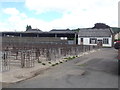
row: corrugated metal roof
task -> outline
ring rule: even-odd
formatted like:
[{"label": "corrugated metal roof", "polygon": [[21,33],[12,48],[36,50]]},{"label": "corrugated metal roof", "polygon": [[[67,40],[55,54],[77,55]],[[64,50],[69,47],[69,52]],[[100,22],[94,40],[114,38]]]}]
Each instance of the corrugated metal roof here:
[{"label": "corrugated metal roof", "polygon": [[82,37],[109,37],[113,34],[112,33],[111,29],[83,29],[85,30],[80,30],[79,32],[79,36]]},{"label": "corrugated metal roof", "polygon": [[71,30],[65,29],[54,29],[48,32],[53,33],[74,33],[76,32]]}]

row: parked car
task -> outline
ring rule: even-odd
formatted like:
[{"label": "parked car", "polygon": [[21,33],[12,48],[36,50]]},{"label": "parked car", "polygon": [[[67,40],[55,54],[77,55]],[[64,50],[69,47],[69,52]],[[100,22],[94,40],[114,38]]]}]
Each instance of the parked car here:
[{"label": "parked car", "polygon": [[118,73],[120,76],[120,41],[118,41],[114,44],[114,48],[118,50]]},{"label": "parked car", "polygon": [[120,41],[116,41],[114,44],[114,48],[116,49],[120,49]]},{"label": "parked car", "polygon": [[120,41],[114,41],[114,44],[119,43],[120,43]]}]

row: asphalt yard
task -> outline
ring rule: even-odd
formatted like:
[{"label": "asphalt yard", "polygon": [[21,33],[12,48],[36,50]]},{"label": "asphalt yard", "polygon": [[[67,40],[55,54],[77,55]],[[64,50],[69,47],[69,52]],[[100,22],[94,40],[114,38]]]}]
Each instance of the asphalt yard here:
[{"label": "asphalt yard", "polygon": [[102,48],[102,49],[92,53],[76,58],[73,60],[68,61],[63,63],[56,66],[51,67],[50,69],[46,70],[39,75],[35,77],[18,83],[12,84],[6,87],[9,88],[118,88],[118,67],[117,52],[118,51],[113,48]]}]

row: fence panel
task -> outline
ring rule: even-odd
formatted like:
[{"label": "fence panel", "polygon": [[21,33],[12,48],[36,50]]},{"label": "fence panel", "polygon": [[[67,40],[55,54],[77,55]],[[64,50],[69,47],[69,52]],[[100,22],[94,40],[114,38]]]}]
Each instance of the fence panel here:
[{"label": "fence panel", "polygon": [[10,70],[10,60],[11,52],[9,51],[2,51],[1,54],[1,70],[2,72]]}]

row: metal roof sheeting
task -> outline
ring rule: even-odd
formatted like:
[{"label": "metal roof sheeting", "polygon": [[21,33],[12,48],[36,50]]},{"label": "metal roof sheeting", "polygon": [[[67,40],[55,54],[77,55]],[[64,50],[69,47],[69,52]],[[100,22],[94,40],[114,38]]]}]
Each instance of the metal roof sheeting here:
[{"label": "metal roof sheeting", "polygon": [[64,29],[54,29],[50,31],[48,32],[50,33],[75,33],[75,31]]}]

